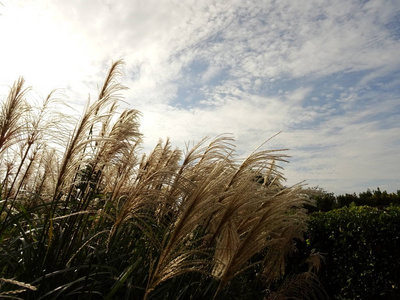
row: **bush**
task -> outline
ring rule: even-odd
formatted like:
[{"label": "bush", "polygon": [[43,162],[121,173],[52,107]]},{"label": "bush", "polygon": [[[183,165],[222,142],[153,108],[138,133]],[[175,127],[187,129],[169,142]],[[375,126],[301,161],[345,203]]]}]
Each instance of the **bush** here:
[{"label": "bush", "polygon": [[309,221],[308,237],[307,241],[308,247],[324,254],[326,258],[320,273],[320,279],[329,296],[338,299],[400,299],[400,207],[392,207],[382,210],[365,206],[361,207],[352,206],[326,212],[314,213]]}]

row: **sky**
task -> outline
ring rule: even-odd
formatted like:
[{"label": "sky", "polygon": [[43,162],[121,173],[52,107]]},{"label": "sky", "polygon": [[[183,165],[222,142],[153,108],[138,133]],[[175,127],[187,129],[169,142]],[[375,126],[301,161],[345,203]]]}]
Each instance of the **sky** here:
[{"label": "sky", "polygon": [[400,0],[359,1],[355,0],[278,0],[220,0],[87,0],[83,1],[0,0],[0,95],[2,99],[17,78],[22,75],[37,95],[45,96],[54,89],[60,89],[72,106],[81,107],[90,95],[94,100],[111,61],[125,60],[123,84],[130,88],[123,93],[127,107],[141,110],[141,131],[144,135],[144,152],[149,152],[160,139],[170,138],[174,146],[184,149],[185,143],[198,141],[207,136],[211,138],[224,133],[232,134],[236,141],[236,150],[239,157],[245,157],[276,133],[282,132],[267,142],[263,149],[290,149],[284,153],[291,156],[288,163],[283,165],[288,186],[303,181],[310,187],[318,186],[336,194],[359,192],[378,188],[392,193],[400,189]]}]

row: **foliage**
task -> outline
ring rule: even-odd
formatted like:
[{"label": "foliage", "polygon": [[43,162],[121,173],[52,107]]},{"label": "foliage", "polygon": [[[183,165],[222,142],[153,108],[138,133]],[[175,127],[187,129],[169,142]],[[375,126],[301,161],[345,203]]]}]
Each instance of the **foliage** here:
[{"label": "foliage", "polygon": [[[267,289],[272,298],[284,297],[295,290],[312,289],[313,284],[305,284],[313,275],[311,269],[304,272],[301,278],[293,276],[286,280],[285,265],[287,257],[295,251],[295,241],[302,238],[307,216],[302,206],[307,202],[298,186],[287,188],[280,184],[282,176],[275,162],[284,161],[286,156],[275,150],[257,150],[244,160],[238,160],[235,155],[233,139],[228,135],[218,136],[213,140],[205,139],[184,151],[173,149],[169,140],[158,143],[150,155],[138,155],[143,136],[139,131],[139,112],[131,108],[118,113],[119,92],[125,88],[118,83],[122,62],[117,60],[111,67],[96,101],[88,103],[80,119],[75,121],[53,109],[61,105],[56,92],[51,93],[41,106],[32,105],[26,98],[28,92],[22,78],[15,83],[0,110],[0,279],[0,296],[27,299],[66,299],[78,297],[88,299],[146,299],[263,298]],[[254,180],[254,174],[261,174],[265,179],[261,185]]]},{"label": "foliage", "polygon": [[399,299],[400,293],[400,207],[392,207],[382,210],[365,206],[361,207],[352,206],[326,212],[314,213],[309,221],[308,237],[307,241],[308,247],[312,248],[317,252],[323,253],[325,257],[320,274],[320,280],[329,295],[338,299]]},{"label": "foliage", "polygon": [[311,213],[317,211],[328,211],[334,209],[332,208],[336,206],[336,198],[333,193],[330,193],[321,188],[317,187],[312,187],[314,188],[308,188],[303,190],[303,193],[309,197],[312,201],[312,205],[307,205],[307,210]]},{"label": "foliage", "polygon": [[383,208],[392,205],[400,205],[400,190],[395,193],[389,193],[386,191],[381,191],[379,187],[375,190],[367,190],[366,192],[362,192],[357,196],[355,193],[351,194],[347,193],[343,195],[336,196],[332,193],[330,193],[319,187],[314,187],[312,188],[304,189],[303,193],[309,197],[315,204],[315,206],[309,205],[306,208],[311,212],[320,211],[324,212],[344,207],[348,207],[352,205],[359,206],[367,206]]}]

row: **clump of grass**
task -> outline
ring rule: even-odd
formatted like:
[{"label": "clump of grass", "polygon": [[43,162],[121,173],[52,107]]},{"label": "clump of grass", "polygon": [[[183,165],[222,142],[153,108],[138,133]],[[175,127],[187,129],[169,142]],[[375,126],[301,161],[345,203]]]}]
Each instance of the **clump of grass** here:
[{"label": "clump of grass", "polygon": [[0,109],[0,170],[1,182],[0,271],[4,278],[0,295],[13,295],[13,283],[25,288],[17,291],[26,299],[50,299],[80,296],[89,299],[117,299],[124,297],[151,299],[224,297],[234,286],[228,286],[238,278],[245,278],[251,269],[258,276],[246,279],[245,285],[257,280],[257,288],[251,294],[262,299],[264,289],[274,290],[276,296],[303,287],[311,290],[313,285],[304,285],[304,276],[281,283],[285,273],[285,258],[295,250],[295,239],[301,239],[305,226],[305,211],[301,208],[307,200],[301,196],[301,186],[285,187],[281,184],[284,178],[276,162],[284,162],[286,158],[282,151],[258,149],[242,162],[235,155],[234,139],[229,135],[221,135],[212,140],[205,138],[197,144],[182,150],[173,148],[169,140],[159,142],[148,156],[139,154],[142,136],[139,130],[139,112],[133,109],[119,112],[120,91],[125,88],[118,81],[123,63],[117,60],[111,67],[95,101],[88,102],[79,120],[75,122],[51,109],[58,97],[53,91],[38,108],[26,100],[28,93],[22,78],[15,83]]}]

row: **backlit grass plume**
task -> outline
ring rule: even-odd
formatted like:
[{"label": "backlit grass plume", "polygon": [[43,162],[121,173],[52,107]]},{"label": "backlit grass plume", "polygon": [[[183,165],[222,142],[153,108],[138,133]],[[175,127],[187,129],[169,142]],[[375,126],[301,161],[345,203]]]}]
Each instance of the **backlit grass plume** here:
[{"label": "backlit grass plume", "polygon": [[53,107],[62,105],[61,96],[55,91],[45,98],[42,105],[33,104],[23,78],[18,79],[1,105],[0,116],[0,269],[1,273],[0,297],[27,299],[66,299],[74,297],[89,299],[176,299],[242,298],[262,299],[270,295],[276,298],[300,290],[303,295],[314,295],[313,288],[318,286],[311,266],[308,272],[286,277],[286,258],[295,251],[296,240],[301,239],[305,226],[306,213],[302,208],[306,200],[301,195],[301,186],[286,188],[280,164],[287,158],[280,150],[257,150],[244,160],[237,159],[234,138],[226,134],[211,139],[207,138],[183,150],[174,148],[169,139],[158,142],[150,154],[140,154],[142,135],[139,130],[139,111],[132,109],[121,111],[117,108],[124,88],[117,79],[122,75],[123,61],[115,61],[110,69],[95,101],[88,100],[81,116],[77,120],[58,111]]}]

